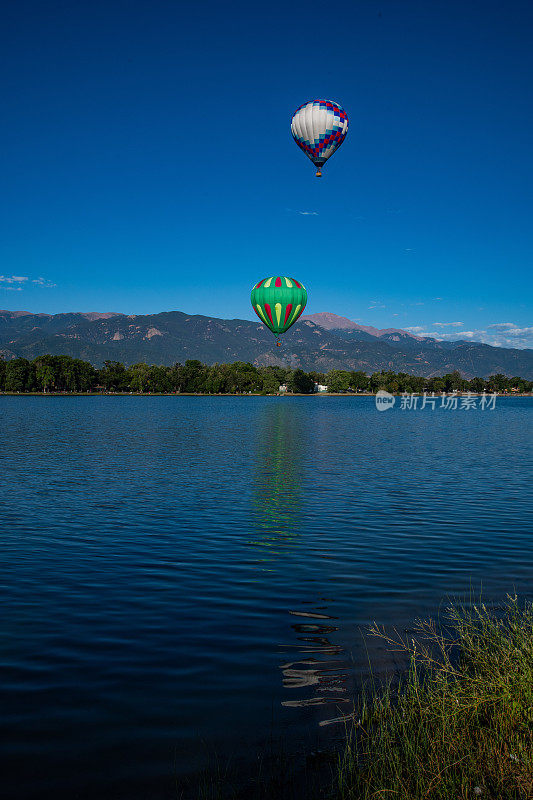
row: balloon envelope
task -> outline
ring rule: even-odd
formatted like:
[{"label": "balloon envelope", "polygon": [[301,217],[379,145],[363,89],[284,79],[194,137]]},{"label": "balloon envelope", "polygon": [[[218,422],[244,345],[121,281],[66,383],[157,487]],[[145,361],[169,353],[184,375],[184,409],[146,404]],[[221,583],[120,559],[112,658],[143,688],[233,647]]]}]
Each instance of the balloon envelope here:
[{"label": "balloon envelope", "polygon": [[348,128],[348,118],[346,113],[340,105],[334,102],[325,100],[312,100],[301,105],[294,113],[291,124],[291,132],[297,144],[319,169],[344,141]]},{"label": "balloon envelope", "polygon": [[307,292],[303,285],[293,278],[278,276],[274,276],[259,281],[252,290],[251,295],[252,307],[261,321],[277,336],[287,331],[302,314],[307,302]]}]

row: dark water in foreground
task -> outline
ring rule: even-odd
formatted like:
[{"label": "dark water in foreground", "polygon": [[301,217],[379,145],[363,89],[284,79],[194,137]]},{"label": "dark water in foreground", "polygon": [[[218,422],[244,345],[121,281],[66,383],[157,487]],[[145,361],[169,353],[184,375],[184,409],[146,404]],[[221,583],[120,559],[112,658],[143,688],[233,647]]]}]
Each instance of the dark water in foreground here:
[{"label": "dark water in foreground", "polygon": [[[147,397],[58,398],[0,397],[0,674],[1,794],[19,798],[175,798],[175,780],[194,776],[214,750],[247,764],[271,736],[281,736],[296,753],[340,727],[321,724],[348,712],[351,688],[366,670],[368,657],[358,630],[373,621],[407,628],[417,616],[436,610],[443,598],[483,586],[485,600],[502,599],[509,590],[531,595],[533,577],[531,435],[533,400],[523,398],[498,399],[495,411],[376,411],[373,398],[225,398]],[[391,666],[391,658],[376,641],[367,644],[377,670]]]}]

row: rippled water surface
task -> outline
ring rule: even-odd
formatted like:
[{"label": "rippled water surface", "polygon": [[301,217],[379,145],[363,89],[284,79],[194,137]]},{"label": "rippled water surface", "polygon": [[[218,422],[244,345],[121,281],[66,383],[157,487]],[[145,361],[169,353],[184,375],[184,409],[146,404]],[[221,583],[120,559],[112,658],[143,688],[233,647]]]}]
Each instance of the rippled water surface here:
[{"label": "rippled water surface", "polygon": [[495,411],[376,411],[373,398],[147,397],[0,397],[0,597],[0,681],[3,796],[22,798],[175,798],[177,785],[205,766],[213,751],[248,763],[271,736],[284,738],[297,751],[340,727],[331,721],[348,712],[354,686],[367,669],[369,655],[378,671],[391,665],[390,657],[377,642],[363,643],[360,631],[372,621],[405,628],[418,616],[436,611],[444,598],[482,588],[486,600],[500,600],[512,589],[529,596],[533,571],[531,479],[531,399],[498,399]]}]

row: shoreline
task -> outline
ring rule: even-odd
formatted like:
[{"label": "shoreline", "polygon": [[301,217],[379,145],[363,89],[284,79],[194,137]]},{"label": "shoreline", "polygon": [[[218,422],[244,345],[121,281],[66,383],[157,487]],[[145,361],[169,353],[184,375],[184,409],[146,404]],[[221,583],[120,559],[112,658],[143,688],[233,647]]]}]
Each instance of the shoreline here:
[{"label": "shoreline", "polygon": [[[527,800],[533,785],[530,714],[532,667],[529,655],[533,639],[533,605],[508,594],[504,602],[475,605],[472,601],[452,602],[444,614],[414,622],[412,637],[372,624],[364,635],[379,638],[390,653],[401,653],[405,662],[399,673],[392,668],[378,680],[370,676],[359,688],[351,713],[339,719],[344,731],[338,742],[321,751],[306,749],[301,760],[288,760],[286,754],[266,750],[259,757],[261,766],[258,776],[241,773],[228,765],[205,770],[197,796],[217,800],[260,800],[267,798],[316,800],[372,800],[385,794],[399,798],[437,797],[442,798],[482,796],[490,800]],[[209,787],[209,794],[202,793],[201,786]]]},{"label": "shoreline", "polygon": [[[340,393],[329,392],[295,393],[286,392],[280,393],[198,393],[176,392],[70,392],[63,391],[57,392],[8,392],[2,391],[0,396],[13,397],[290,397],[342,397],[346,398],[363,397],[375,397],[377,393],[369,392],[346,392]],[[487,397],[493,396],[514,398],[515,397],[533,397],[533,392],[526,393],[486,392]],[[473,397],[482,397],[484,392],[457,392],[455,396],[462,397],[468,396]],[[453,393],[442,392],[435,394],[435,398],[454,396]],[[413,392],[407,394],[422,397],[424,393]],[[402,397],[404,393],[389,393],[395,397]],[[428,397],[432,396],[428,392]]]}]

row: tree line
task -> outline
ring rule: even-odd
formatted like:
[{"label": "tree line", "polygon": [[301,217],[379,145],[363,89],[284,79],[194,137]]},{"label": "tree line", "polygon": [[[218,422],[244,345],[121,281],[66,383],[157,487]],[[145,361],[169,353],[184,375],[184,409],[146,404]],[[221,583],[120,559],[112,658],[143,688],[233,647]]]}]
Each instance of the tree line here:
[{"label": "tree line", "polygon": [[65,355],[42,355],[30,361],[24,358],[17,358],[7,361],[0,359],[0,391],[17,393],[38,392],[119,392],[150,393],[199,393],[218,394],[251,393],[275,394],[283,384],[289,392],[308,394],[314,392],[316,383],[328,387],[329,392],[342,393],[373,392],[383,389],[392,393],[471,391],[476,392],[504,392],[508,391],[529,392],[533,391],[533,382],[517,376],[510,378],[502,374],[493,375],[486,379],[478,377],[467,380],[457,371],[438,377],[426,378],[401,372],[381,371],[368,375],[363,371],[332,370],[326,373],[274,366],[259,367],[243,362],[224,364],[206,365],[197,360],[188,360],[183,364],[177,363],[172,366],[160,366],[141,363],[128,367],[118,361],[105,361],[103,367],[98,369],[88,362]]}]

